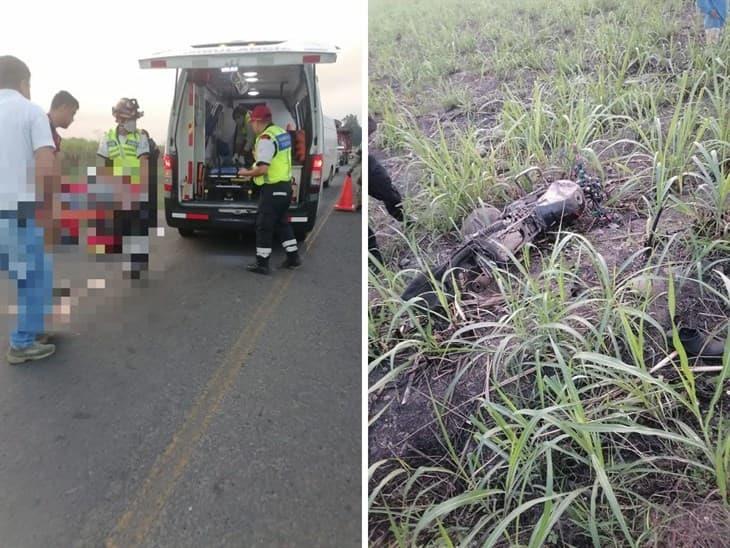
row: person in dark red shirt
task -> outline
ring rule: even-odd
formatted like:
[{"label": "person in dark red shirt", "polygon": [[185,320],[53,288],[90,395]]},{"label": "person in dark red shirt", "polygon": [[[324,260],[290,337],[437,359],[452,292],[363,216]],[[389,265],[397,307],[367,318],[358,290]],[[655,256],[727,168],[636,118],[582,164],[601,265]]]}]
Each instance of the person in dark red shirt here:
[{"label": "person in dark red shirt", "polygon": [[53,98],[50,111],[48,115],[51,131],[54,141],[57,154],[60,150],[61,138],[57,132],[57,128],[67,129],[73,121],[76,113],[79,108],[79,103],[68,91],[59,91]]},{"label": "person in dark red shirt", "polygon": [[[51,132],[54,142],[56,155],[60,152],[61,143],[62,139],[57,132],[57,128],[67,129],[73,121],[76,113],[79,108],[79,103],[68,91],[59,91],[53,98],[50,111],[48,115]],[[79,239],[80,225],[79,221],[74,219],[64,219],[60,221],[61,231],[61,243],[74,245],[78,243]]]}]

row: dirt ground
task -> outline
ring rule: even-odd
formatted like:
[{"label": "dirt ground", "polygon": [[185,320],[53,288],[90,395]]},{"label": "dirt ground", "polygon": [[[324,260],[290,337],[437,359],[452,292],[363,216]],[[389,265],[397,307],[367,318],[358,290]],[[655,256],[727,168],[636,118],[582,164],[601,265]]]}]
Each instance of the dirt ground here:
[{"label": "dirt ground", "polygon": [[[381,415],[369,430],[369,455],[371,463],[386,458],[407,458],[411,463],[436,461],[446,453],[445,434],[456,451],[460,451],[467,445],[471,431],[469,419],[485,396],[488,367],[424,359],[412,367],[411,371],[377,394],[372,394],[369,401],[370,417]],[[608,218],[597,219],[586,213],[571,227],[572,231],[583,234],[604,260],[609,272],[616,272],[645,245],[647,219],[634,211],[613,211]],[[701,288],[690,282],[683,283],[680,277],[678,287],[677,319],[682,325],[711,331],[728,312],[715,300],[704,297]],[[653,299],[648,312],[665,330],[671,329],[666,282],[648,275],[636,275],[647,263],[641,254],[622,273],[622,279],[636,278],[634,284],[639,291],[651,291]],[[669,208],[663,214],[656,230],[660,240],[690,228],[693,219]],[[575,256],[577,276],[587,284],[598,284],[597,274],[587,263],[580,264]],[[661,333],[655,333],[655,339],[650,341],[649,356],[653,352],[655,363],[667,355]],[[452,234],[439,242],[439,260],[444,260],[460,241]],[[549,250],[555,236],[547,235],[536,242],[541,251]],[[472,295],[466,296],[489,307],[489,301],[494,295]],[[413,261],[406,251],[396,258],[402,268]],[[674,259],[679,264],[689,259],[681,255],[682,247],[677,245],[678,252]],[[445,331],[453,331],[455,326],[444,326]],[[494,314],[499,314],[499,308],[492,306]],[[387,236],[387,228],[379,234]],[[571,259],[570,249],[565,258]]]}]

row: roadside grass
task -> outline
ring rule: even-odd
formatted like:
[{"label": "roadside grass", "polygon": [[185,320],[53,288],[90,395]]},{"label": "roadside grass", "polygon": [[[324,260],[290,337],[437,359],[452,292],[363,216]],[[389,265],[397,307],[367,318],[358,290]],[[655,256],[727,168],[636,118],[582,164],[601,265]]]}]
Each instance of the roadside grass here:
[{"label": "roadside grass", "polygon": [[[371,285],[381,297],[370,312],[371,372],[379,368],[378,380],[369,387],[373,394],[418,363],[450,356],[473,368],[491,364],[490,389],[471,423],[474,429],[468,452],[446,451],[442,462],[413,469],[401,461],[371,492],[370,525],[385,526],[399,541],[393,545],[437,545],[444,534],[456,545],[507,545],[542,546],[550,536],[554,545],[612,545],[637,545],[638,537],[650,537],[661,516],[669,518],[668,501],[692,503],[704,498],[728,504],[730,453],[730,424],[727,420],[730,351],[726,352],[721,370],[704,377],[682,353],[665,362],[666,377],[650,370],[669,354],[663,328],[647,311],[655,295],[636,289],[635,279],[660,279],[662,268],[673,254],[672,241],[655,264],[630,273],[629,262],[613,273],[607,269],[602,258],[581,235],[566,233],[543,261],[539,276],[528,275],[529,258],[500,273],[497,284],[503,303],[498,318],[465,322],[459,316],[459,304],[446,319],[451,329],[437,333],[432,323],[419,316],[416,307],[398,301],[403,276],[371,277]],[[715,284],[700,281],[707,292],[730,307],[730,280],[721,274],[723,263],[716,263],[712,271],[701,273],[729,286],[721,293]],[[575,274],[573,262],[566,260],[567,250],[590,266],[600,283],[589,285]],[[442,500],[433,495],[444,481],[457,493]],[[671,279],[671,284],[699,279],[687,263],[681,280]],[[674,317],[676,305],[676,287],[670,284],[668,303]],[[414,327],[405,337],[399,329],[407,321]],[[444,431],[444,447],[449,447],[448,432]],[[384,466],[373,462],[372,474]],[[502,386],[506,378],[520,381]]]},{"label": "roadside grass", "polygon": [[[407,227],[383,244],[387,267],[369,275],[369,391],[372,398],[407,375],[430,375],[444,359],[467,368],[487,368],[488,385],[471,420],[468,444],[459,448],[441,420],[443,457],[425,465],[394,459],[371,463],[369,505],[370,543],[381,546],[720,546],[730,536],[730,349],[709,372],[674,347],[678,328],[690,321],[726,337],[730,304],[730,66],[730,38],[716,49],[704,48],[692,3],[676,0],[553,0],[495,1],[370,0],[370,109],[381,122],[374,146],[384,151],[415,189],[406,198]],[[519,175],[532,166],[558,177],[567,174],[579,153],[610,190],[609,206],[616,215],[631,214],[644,218],[651,253],[641,246],[614,268],[584,235],[562,231],[550,247],[530,247],[496,278],[497,305],[487,312],[462,294],[438,316],[427,316],[416,302],[404,303],[399,297],[414,272],[435,264],[443,234],[454,241],[463,216],[483,202],[501,206],[536,181]],[[684,291],[690,286],[711,311],[694,315]],[[673,227],[662,221],[670,209],[691,218],[689,226]],[[686,520],[701,514],[716,518],[702,526]],[[393,265],[394,256],[410,258],[407,270]],[[657,319],[657,310],[668,311],[668,324]],[[437,418],[446,403],[433,399]],[[371,413],[371,426],[381,418]]]}]

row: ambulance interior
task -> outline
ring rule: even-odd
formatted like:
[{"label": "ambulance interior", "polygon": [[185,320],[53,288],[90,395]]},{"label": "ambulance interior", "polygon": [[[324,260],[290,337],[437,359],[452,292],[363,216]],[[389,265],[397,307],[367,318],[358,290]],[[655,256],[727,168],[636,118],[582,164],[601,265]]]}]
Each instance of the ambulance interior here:
[{"label": "ambulance interior", "polygon": [[307,75],[303,65],[262,67],[224,71],[217,69],[191,70],[182,98],[181,115],[178,120],[177,141],[181,172],[179,178],[180,201],[227,205],[257,202],[259,188],[249,179],[238,177],[237,172],[240,167],[251,167],[254,135],[252,129],[247,129],[233,117],[235,107],[242,105],[249,111],[257,105],[265,103],[271,110],[273,123],[289,132],[292,138],[293,188],[293,201],[297,201],[306,165],[311,160],[308,156],[314,132],[310,94]]}]

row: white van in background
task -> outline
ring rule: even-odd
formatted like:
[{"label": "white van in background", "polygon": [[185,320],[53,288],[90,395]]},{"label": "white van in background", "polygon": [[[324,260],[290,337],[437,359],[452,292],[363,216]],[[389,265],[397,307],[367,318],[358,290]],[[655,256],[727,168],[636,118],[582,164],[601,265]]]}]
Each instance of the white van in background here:
[{"label": "white van in background", "polygon": [[323,151],[324,161],[323,173],[324,181],[323,186],[327,188],[334,178],[335,174],[339,171],[337,145],[338,145],[336,124],[334,119],[324,115],[324,153]]},{"label": "white van in background", "polygon": [[301,238],[315,226],[321,187],[329,172],[325,166],[326,133],[316,69],[316,64],[336,62],[338,47],[285,41],[259,42],[236,41],[193,46],[179,50],[162,52],[138,61],[143,69],[163,68],[176,70],[177,76],[168,129],[163,167],[164,199],[167,224],[178,229],[182,236],[192,236],[196,229],[227,228],[239,230],[255,226],[259,188],[251,182],[238,177],[232,152],[236,131],[232,114],[238,104],[250,108],[264,102],[271,108],[275,124],[289,131],[292,144],[293,176],[292,182],[293,192],[289,213],[294,232]]}]

